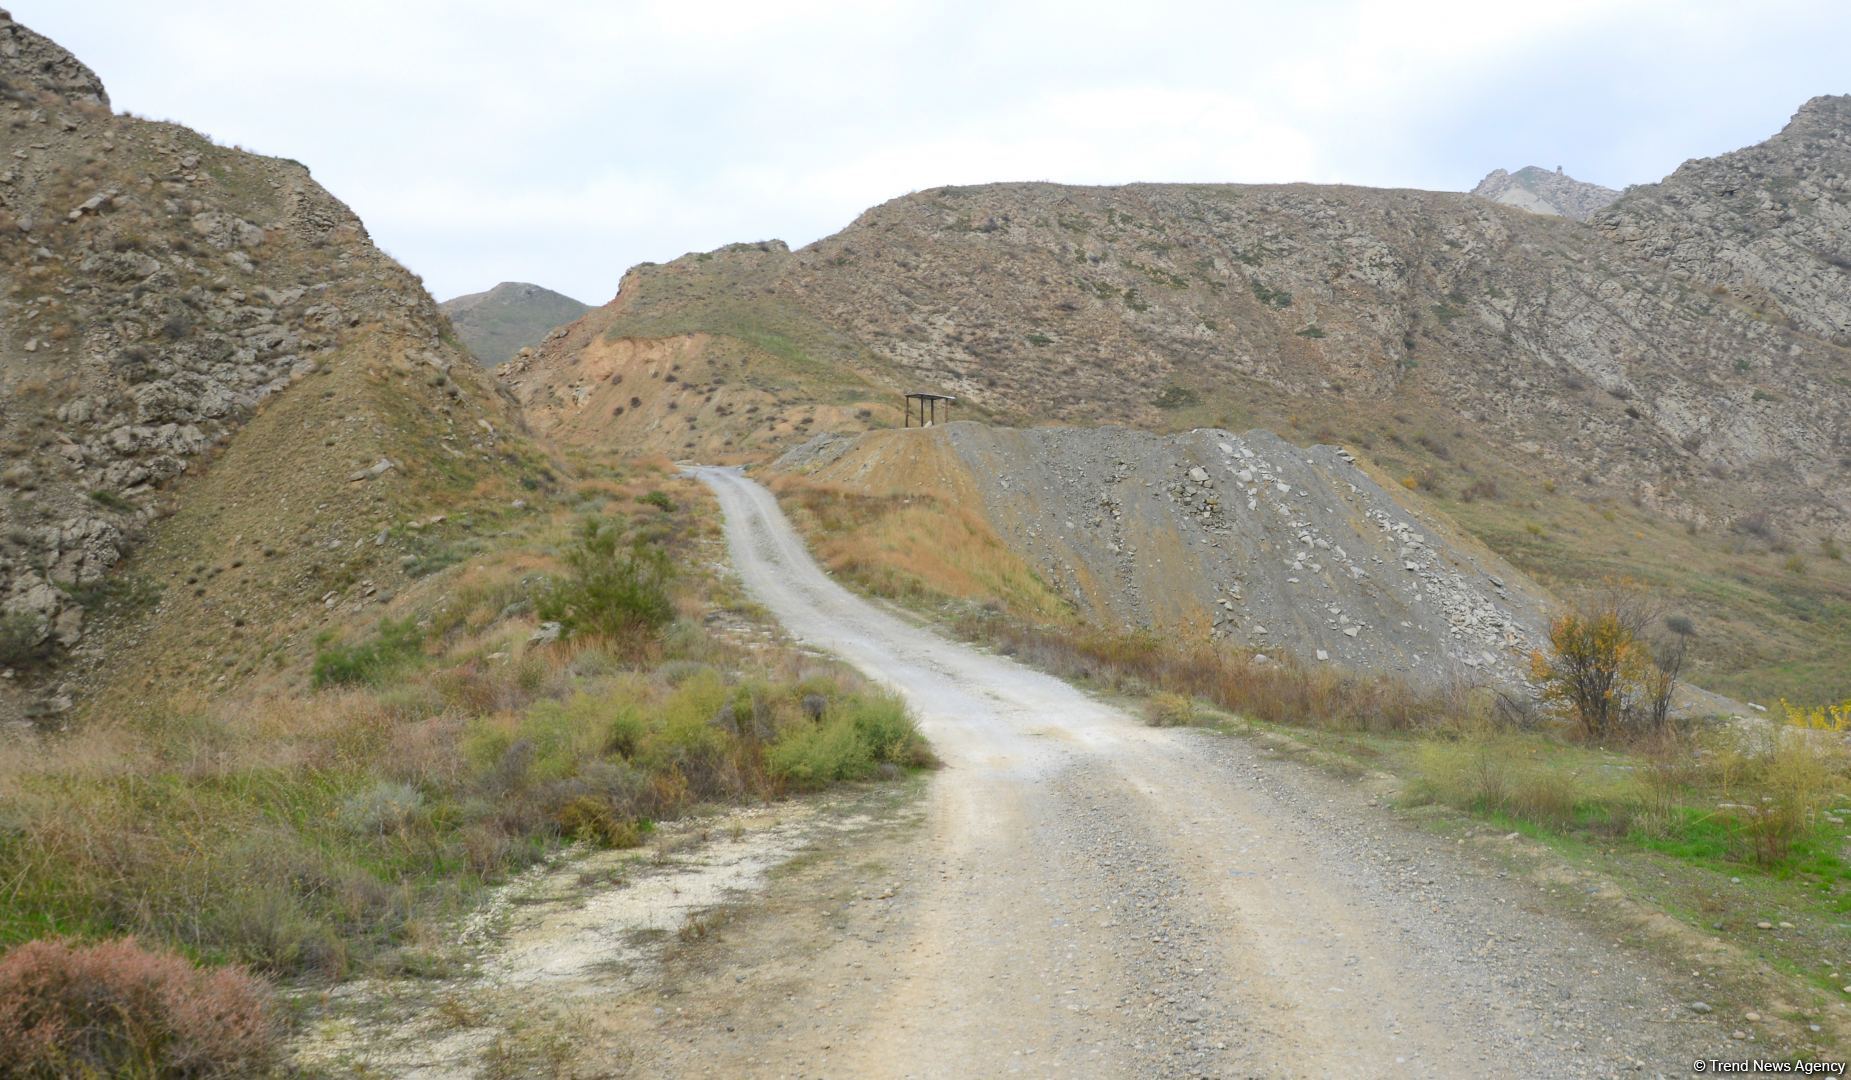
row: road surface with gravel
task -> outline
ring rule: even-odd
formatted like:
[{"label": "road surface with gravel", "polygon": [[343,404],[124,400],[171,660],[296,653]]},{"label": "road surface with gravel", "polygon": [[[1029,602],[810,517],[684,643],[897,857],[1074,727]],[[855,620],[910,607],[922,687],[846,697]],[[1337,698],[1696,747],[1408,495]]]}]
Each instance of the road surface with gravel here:
[{"label": "road surface with gravel", "polygon": [[817,566],[767,490],[734,470],[698,469],[725,511],[728,544],[743,584],[800,640],[841,657],[906,696],[945,767],[930,781],[921,828],[889,857],[883,892],[829,913],[835,940],[742,966],[732,979],[759,983],[736,1006],[663,1028],[674,1050],[651,1053],[651,1067],[688,1075],[965,1076],[1689,1076],[1690,1062],[1722,1051],[1728,1033],[1695,1021],[1676,993],[1676,973],[1542,900],[1540,891],[1447,839],[1399,824],[1360,787],[1283,760],[1251,741],[1192,730],[1153,728],[1063,682],[911,624],[836,585]]}]

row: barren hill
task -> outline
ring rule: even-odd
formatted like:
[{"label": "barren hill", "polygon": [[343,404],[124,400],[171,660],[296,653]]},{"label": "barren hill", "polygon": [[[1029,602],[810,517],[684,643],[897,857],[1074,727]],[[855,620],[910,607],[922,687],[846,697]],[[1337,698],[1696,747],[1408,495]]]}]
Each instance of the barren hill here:
[{"label": "barren hill", "polygon": [[[1845,687],[1830,642],[1851,642],[1851,584],[1838,560],[1808,560],[1802,581],[1791,558],[1851,536],[1851,436],[1840,421],[1851,401],[1851,352],[1833,329],[1849,276],[1833,259],[1851,240],[1845,221],[1851,158],[1840,98],[1811,101],[1776,139],[1627,194],[1588,223],[1524,212],[1465,194],[1320,186],[1006,184],[921,191],[870,209],[843,231],[793,253],[777,242],[739,245],[631,270],[617,295],[505,376],[539,423],[617,445],[682,454],[794,444],[815,430],[876,424],[901,389],[955,393],[966,416],[1018,423],[1126,423],[1162,430],[1268,427],[1293,440],[1347,444],[1442,501],[1466,526],[1525,569],[1569,586],[1619,575],[1651,581],[1713,625],[1699,663]],[[1787,206],[1718,236],[1683,219],[1674,208],[1707,195],[1704,178],[1717,168],[1741,174],[1734,200]],[[591,357],[668,351],[701,389],[647,381],[621,393],[600,385]],[[779,387],[754,410],[720,407],[748,371],[778,372]],[[695,421],[655,422],[690,404],[710,409]]]},{"label": "barren hill", "polygon": [[1592,213],[1619,199],[1621,192],[1599,185],[1577,180],[1562,173],[1559,167],[1553,172],[1534,166],[1527,166],[1512,173],[1499,169],[1492,171],[1472,190],[1471,194],[1499,203],[1541,214],[1561,216],[1584,222]]},{"label": "barren hill", "polygon": [[494,366],[513,358],[520,349],[537,344],[551,331],[582,316],[590,307],[582,302],[537,285],[505,281],[486,291],[452,298],[438,305],[451,321],[462,344],[485,366]]},{"label": "barren hill", "polygon": [[[122,613],[102,676],[130,671],[176,677],[164,685],[210,685],[306,627],[358,581],[390,582],[403,549],[373,535],[440,490],[471,506],[523,452],[518,417],[447,334],[447,326],[415,277],[374,248],[359,220],[296,163],[226,149],[183,127],[112,114],[96,76],[56,45],[0,14],[0,429],[0,608],[5,628],[0,720],[37,698],[66,705],[70,689],[42,671],[60,653],[102,656],[85,614]],[[151,538],[160,556],[131,554]]]}]

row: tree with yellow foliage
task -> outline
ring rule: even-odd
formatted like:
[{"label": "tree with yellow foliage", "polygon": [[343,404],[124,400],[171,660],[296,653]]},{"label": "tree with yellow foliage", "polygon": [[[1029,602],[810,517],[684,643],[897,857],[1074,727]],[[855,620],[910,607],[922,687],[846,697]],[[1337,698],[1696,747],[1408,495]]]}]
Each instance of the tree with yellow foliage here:
[{"label": "tree with yellow foliage", "polygon": [[1636,593],[1616,588],[1601,600],[1583,609],[1562,613],[1549,624],[1549,650],[1531,653],[1531,676],[1541,685],[1543,696],[1572,717],[1585,737],[1598,742],[1629,728],[1658,730],[1668,724],[1671,698],[1683,660],[1684,640],[1681,633],[1673,644],[1656,655],[1643,633],[1654,617],[1651,607]]}]

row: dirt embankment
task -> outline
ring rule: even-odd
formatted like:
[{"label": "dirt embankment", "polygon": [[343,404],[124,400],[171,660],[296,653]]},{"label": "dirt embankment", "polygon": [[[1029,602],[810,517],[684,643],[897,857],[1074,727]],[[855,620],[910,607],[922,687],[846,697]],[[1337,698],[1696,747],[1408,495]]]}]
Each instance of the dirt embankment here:
[{"label": "dirt embankment", "polygon": [[1330,446],[1299,448],[1263,430],[1239,435],[1211,428],[1170,436],[1118,428],[1013,430],[955,423],[925,430],[872,432],[856,438],[821,436],[783,457],[777,467],[874,494],[920,492],[980,506],[1000,537],[1092,618],[1125,626],[1151,627],[1364,670],[1392,673],[1428,684],[1449,680],[1519,682],[1528,653],[1541,639],[1547,597],[1540,588],[1481,546],[1373,480],[1346,451]]}]

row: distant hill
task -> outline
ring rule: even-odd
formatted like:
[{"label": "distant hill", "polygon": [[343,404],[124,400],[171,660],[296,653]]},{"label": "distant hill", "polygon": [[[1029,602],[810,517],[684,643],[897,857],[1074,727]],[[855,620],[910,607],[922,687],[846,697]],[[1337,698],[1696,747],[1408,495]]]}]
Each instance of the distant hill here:
[{"label": "distant hill", "polygon": [[578,318],[591,309],[589,305],[532,283],[504,282],[486,291],[457,297],[442,303],[439,308],[450,318],[463,345],[485,366],[493,366],[511,359],[521,348],[537,344],[552,330]]},{"label": "distant hill", "polygon": [[1534,166],[1528,166],[1511,173],[1501,169],[1493,170],[1474,188],[1471,194],[1499,203],[1538,213],[1582,220],[1617,200],[1621,193],[1613,189],[1575,179],[1564,174],[1559,168],[1553,172]]}]

